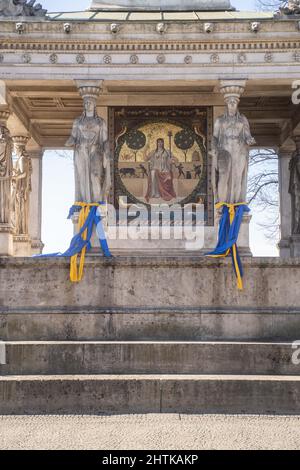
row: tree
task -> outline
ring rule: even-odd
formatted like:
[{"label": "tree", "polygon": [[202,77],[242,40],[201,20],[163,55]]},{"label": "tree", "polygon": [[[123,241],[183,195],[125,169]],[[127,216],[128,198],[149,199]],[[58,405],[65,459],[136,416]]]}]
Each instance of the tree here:
[{"label": "tree", "polygon": [[257,6],[259,9],[266,10],[278,10],[287,6],[289,2],[286,0],[256,0]]},{"label": "tree", "polygon": [[[266,237],[270,239],[278,238],[280,225],[279,202],[279,186],[278,163],[278,157],[275,151],[270,149],[264,149],[250,153],[250,163],[248,185],[248,193],[250,204],[254,207],[256,211],[260,211],[265,213],[265,221],[260,224]],[[257,8],[261,10],[268,10],[277,11],[288,7],[290,2],[287,0],[256,0]]]},{"label": "tree", "polygon": [[253,150],[250,154],[249,172],[248,185],[248,200],[250,205],[256,212],[260,212],[264,214],[264,221],[259,224],[267,238],[271,240],[278,239],[280,222],[279,211],[279,188],[278,165],[278,156],[274,150],[270,149]]},{"label": "tree", "polygon": [[146,144],[146,137],[144,133],[136,129],[129,132],[126,137],[126,142],[129,148],[134,151],[135,157],[135,161],[137,161],[137,155],[138,151],[142,149]]},{"label": "tree", "polygon": [[187,154],[189,149],[191,149],[195,142],[193,134],[188,130],[184,129],[176,134],[174,138],[174,141],[176,145],[179,149],[183,150],[185,158],[185,163],[187,160]]}]

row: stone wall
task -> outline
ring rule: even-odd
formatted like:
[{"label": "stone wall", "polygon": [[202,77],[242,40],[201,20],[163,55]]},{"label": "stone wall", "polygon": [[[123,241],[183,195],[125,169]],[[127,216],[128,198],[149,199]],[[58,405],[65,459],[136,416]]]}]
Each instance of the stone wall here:
[{"label": "stone wall", "polygon": [[147,258],[121,257],[110,260],[95,256],[87,258],[84,280],[79,284],[72,284],[69,280],[69,261],[65,259],[52,259],[38,258],[26,259],[0,258],[0,311],[5,312],[31,310],[35,311],[68,310],[81,311],[92,309],[126,311],[126,309],[173,309],[206,309],[216,311],[224,309],[235,312],[278,311],[300,311],[300,265],[298,259],[248,258],[244,260],[245,278],[245,289],[242,293],[237,290],[235,278],[230,260],[212,260],[200,257],[172,258]]}]

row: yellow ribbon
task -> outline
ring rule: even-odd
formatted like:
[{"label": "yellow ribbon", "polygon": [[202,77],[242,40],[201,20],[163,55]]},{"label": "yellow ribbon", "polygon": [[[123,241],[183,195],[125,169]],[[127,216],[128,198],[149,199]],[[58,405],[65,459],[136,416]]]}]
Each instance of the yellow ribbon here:
[{"label": "yellow ribbon", "polygon": [[[237,258],[237,247],[235,243],[232,248],[233,257],[235,268],[235,270],[237,274],[237,286],[239,290],[243,290],[243,282]],[[234,203],[236,204],[220,202],[222,203],[216,203],[216,209],[220,209],[224,206],[228,207],[229,211],[230,219],[230,225],[233,223],[235,215],[235,208],[243,205],[247,205],[247,203]],[[217,258],[223,258],[227,257],[230,253],[231,249],[228,249],[225,254],[217,255],[210,255],[210,257]]]},{"label": "yellow ribbon", "polygon": [[[86,251],[86,247],[84,247],[80,254],[79,266],[78,263],[79,254],[74,255],[71,259],[70,268],[70,278],[71,282],[76,283],[82,281],[84,268]],[[89,203],[77,202],[73,205],[81,207],[81,210],[79,214],[78,229],[81,230],[85,223],[89,214],[91,207],[99,206],[99,203]],[[87,228],[82,235],[85,241],[87,237]]]}]

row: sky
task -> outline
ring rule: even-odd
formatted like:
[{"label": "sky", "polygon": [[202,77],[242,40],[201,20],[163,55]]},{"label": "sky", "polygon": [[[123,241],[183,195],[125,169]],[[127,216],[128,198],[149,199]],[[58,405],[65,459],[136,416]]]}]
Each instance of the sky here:
[{"label": "sky", "polygon": [[[64,11],[79,11],[87,9],[91,4],[93,0],[40,0],[40,2],[44,8],[47,8],[49,12]],[[232,0],[231,2],[233,6],[240,10],[250,10],[255,8],[256,0]]]},{"label": "sky", "polygon": [[[43,167],[43,210],[42,239],[45,244],[44,253],[63,251],[67,249],[73,233],[72,223],[66,219],[68,211],[74,201],[74,182],[72,162],[70,158],[63,158],[55,153],[48,151],[44,154]],[[262,215],[254,210],[252,214],[252,219],[250,227],[250,233],[251,247],[255,256],[277,256],[276,239],[272,242],[266,239],[264,233],[259,225]],[[43,5],[49,12],[62,11],[78,11],[86,9],[90,6],[92,0],[40,0]],[[240,10],[256,10],[256,0],[231,0],[233,6]]]}]

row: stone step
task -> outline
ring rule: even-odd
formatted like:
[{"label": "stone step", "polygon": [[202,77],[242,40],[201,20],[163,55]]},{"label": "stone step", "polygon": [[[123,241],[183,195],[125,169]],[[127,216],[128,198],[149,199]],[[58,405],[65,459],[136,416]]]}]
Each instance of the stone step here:
[{"label": "stone step", "polygon": [[300,375],[300,365],[293,364],[292,358],[295,351],[292,347],[292,343],[207,342],[65,342],[11,342],[5,343],[7,364],[0,366],[1,375],[35,375],[86,374],[243,374]]},{"label": "stone step", "polygon": [[212,375],[202,376],[162,375],[144,376],[140,375],[122,376],[115,375],[109,376],[12,376],[0,378],[0,414],[63,414],[140,413],[203,413],[300,414],[300,378],[291,376],[286,377],[270,376],[240,376]]},{"label": "stone step", "polygon": [[256,309],[241,308],[217,310],[213,308],[179,309],[142,309],[96,310],[83,310],[73,311],[67,308],[63,309],[44,310],[40,309],[32,310],[5,311],[0,312],[0,340],[18,341],[27,340],[61,341],[65,340],[98,341],[112,341],[116,340],[129,341],[237,341],[259,341],[263,340],[284,341],[300,340],[300,311],[279,309],[262,310]]}]

